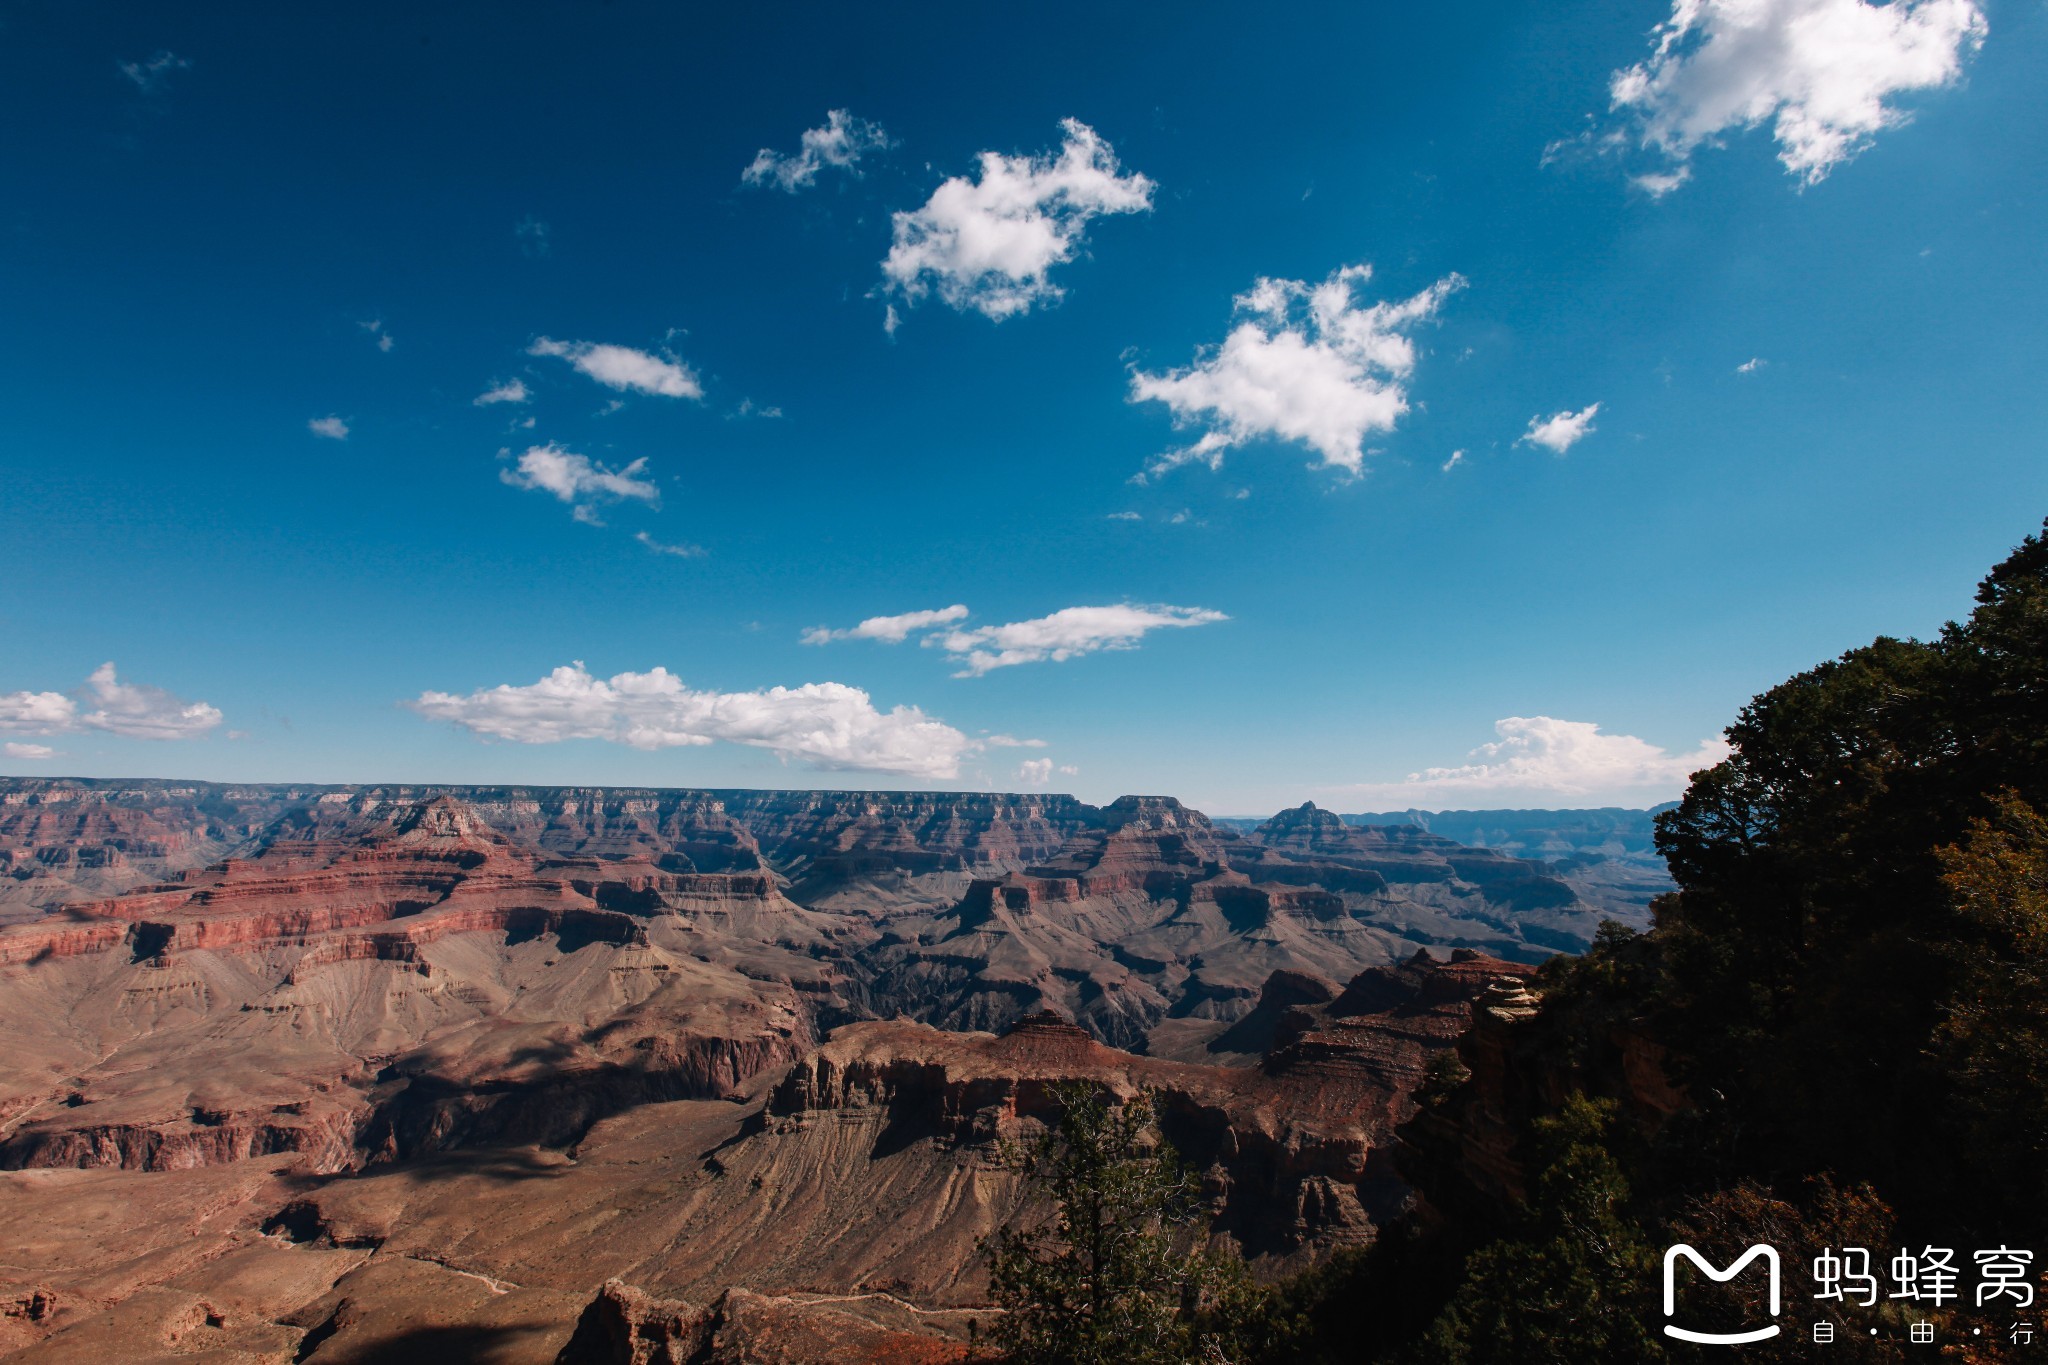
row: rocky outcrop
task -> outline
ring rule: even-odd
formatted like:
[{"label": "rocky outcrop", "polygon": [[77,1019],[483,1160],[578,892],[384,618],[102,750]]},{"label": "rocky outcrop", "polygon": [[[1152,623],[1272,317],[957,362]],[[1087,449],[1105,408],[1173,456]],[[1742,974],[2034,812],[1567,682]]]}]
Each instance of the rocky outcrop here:
[{"label": "rocky outcrop", "polygon": [[967,1314],[932,1314],[884,1294],[821,1296],[765,1295],[742,1289],[730,1289],[702,1309],[682,1300],[655,1298],[617,1279],[608,1281],[579,1318],[574,1335],[555,1359],[555,1365],[811,1365],[815,1362],[847,1362],[851,1365],[943,1365],[993,1359],[945,1330],[966,1320]]}]

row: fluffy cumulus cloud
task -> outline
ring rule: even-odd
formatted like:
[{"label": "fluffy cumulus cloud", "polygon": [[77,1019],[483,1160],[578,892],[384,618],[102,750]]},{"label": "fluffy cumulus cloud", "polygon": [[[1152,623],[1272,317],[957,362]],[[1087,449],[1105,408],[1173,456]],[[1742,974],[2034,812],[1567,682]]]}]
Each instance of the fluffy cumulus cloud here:
[{"label": "fluffy cumulus cloud", "polygon": [[114,663],[108,662],[95,669],[75,697],[54,691],[0,693],[0,731],[46,735],[92,729],[124,737],[152,740],[174,740],[198,737],[218,726],[223,718],[219,710],[204,702],[187,702],[160,688],[119,681]]},{"label": "fluffy cumulus cloud", "polygon": [[956,604],[942,609],[917,611],[890,616],[878,616],[865,619],[852,627],[835,629],[819,627],[806,630],[801,637],[804,644],[821,645],[837,640],[856,639],[873,640],[891,644],[901,644],[912,632],[946,626],[964,619],[970,614],[967,606]]},{"label": "fluffy cumulus cloud", "polygon": [[1531,805],[1651,804],[1678,796],[1693,773],[1723,761],[1731,751],[1725,739],[1705,739],[1691,752],[1673,753],[1637,737],[1603,733],[1596,723],[1541,717],[1509,717],[1495,723],[1496,740],[1472,751],[1464,765],[1423,769],[1399,783],[1366,784],[1340,789],[1346,796],[1376,809],[1481,807],[1519,802]]},{"label": "fluffy cumulus cloud", "polygon": [[507,381],[495,383],[472,401],[476,406],[487,406],[503,403],[522,404],[528,402],[531,395],[523,380],[516,377]]},{"label": "fluffy cumulus cloud", "polygon": [[1234,303],[1242,318],[1222,343],[1185,368],[1161,373],[1134,372],[1130,400],[1166,403],[1177,424],[1207,428],[1194,444],[1159,457],[1145,472],[1150,477],[1195,460],[1219,467],[1227,450],[1259,438],[1296,442],[1318,453],[1322,466],[1360,473],[1369,435],[1390,430],[1409,409],[1408,386],[1417,360],[1410,330],[1438,315],[1445,299],[1466,283],[1452,273],[1412,297],[1395,302],[1361,303],[1360,290],[1372,275],[1369,264],[1342,267],[1320,284],[1263,277]]},{"label": "fluffy cumulus cloud", "polygon": [[659,493],[654,483],[639,477],[647,463],[643,457],[618,470],[610,469],[552,442],[528,448],[520,455],[514,468],[500,471],[502,481],[514,487],[549,492],[565,503],[578,504],[578,513],[587,513],[589,499],[635,500],[650,503],[658,502]]},{"label": "fluffy cumulus cloud", "polygon": [[481,736],[531,744],[594,738],[648,750],[726,742],[768,749],[783,759],[819,769],[883,772],[933,780],[956,779],[962,756],[977,747],[963,733],[908,706],[881,712],[863,690],[833,682],[725,693],[693,690],[663,668],[599,679],[577,661],[527,686],[502,685],[459,695],[429,690],[407,706],[427,718],[448,721]]},{"label": "fluffy cumulus cloud", "polygon": [[0,746],[0,754],[12,759],[32,761],[45,760],[56,756],[56,750],[46,745],[10,741]]},{"label": "fluffy cumulus cloud", "polygon": [[1638,185],[1656,195],[1685,183],[1692,154],[1727,131],[1770,125],[1785,169],[1805,184],[1815,184],[1870,143],[1875,134],[1909,117],[1893,101],[1902,94],[1949,85],[1987,35],[1986,20],[1975,0],[1899,0],[1876,5],[1860,0],[1675,0],[1670,18],[1655,29],[1651,58],[1613,74],[1610,92],[1614,109],[1634,118],[1640,143],[1667,158],[1667,168],[1638,178]]},{"label": "fluffy cumulus cloud", "polygon": [[1222,611],[1170,605],[1124,605],[1070,607],[1040,618],[1006,624],[947,630],[927,637],[923,644],[942,648],[961,667],[955,676],[980,676],[998,668],[1045,661],[1060,662],[1103,650],[1136,648],[1141,638],[1152,630],[1202,626],[1229,620]]},{"label": "fluffy cumulus cloud", "polygon": [[1052,777],[1055,765],[1050,758],[1024,760],[1020,763],[1015,779],[1023,786],[1029,788],[1038,788],[1047,785]]},{"label": "fluffy cumulus cloud", "polygon": [[743,173],[743,184],[775,188],[794,193],[813,184],[820,171],[831,167],[858,176],[858,163],[864,155],[887,149],[894,144],[880,125],[852,116],[847,109],[829,110],[825,125],[802,132],[797,153],[785,155],[763,147]]},{"label": "fluffy cumulus cloud", "polygon": [[976,310],[998,321],[1061,297],[1062,291],[1048,276],[1053,267],[1071,260],[1083,242],[1088,223],[1098,216],[1149,211],[1155,183],[1139,173],[1122,174],[1113,149],[1090,126],[1067,118],[1063,143],[1057,155],[1039,157],[981,153],[979,178],[952,177],[942,183],[919,210],[894,213],[892,246],[883,264],[884,290],[914,303],[933,293],[956,310]]},{"label": "fluffy cumulus cloud", "polygon": [[581,341],[559,341],[544,336],[535,340],[528,348],[529,355],[564,359],[584,375],[612,389],[675,398],[701,399],[703,392],[701,381],[691,368],[675,359],[619,345]]},{"label": "fluffy cumulus cloud", "polygon": [[1532,417],[1528,428],[1518,442],[1536,445],[1561,455],[1595,429],[1593,422],[1602,404],[1596,402],[1578,412],[1561,411],[1548,417]]},{"label": "fluffy cumulus cloud", "polygon": [[333,440],[346,440],[351,431],[347,422],[339,416],[330,416],[308,420],[307,429],[314,435]]}]

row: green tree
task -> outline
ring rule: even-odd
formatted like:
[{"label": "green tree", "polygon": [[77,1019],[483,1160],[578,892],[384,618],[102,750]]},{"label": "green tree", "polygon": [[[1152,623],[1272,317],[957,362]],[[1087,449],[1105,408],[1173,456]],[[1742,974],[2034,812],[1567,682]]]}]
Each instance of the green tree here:
[{"label": "green tree", "polygon": [[1614,1104],[1573,1093],[1557,1114],[1532,1125],[1536,1162],[1527,1200],[1511,1232],[1470,1256],[1462,1282],[1424,1341],[1421,1359],[1453,1365],[1575,1365],[1612,1362],[1619,1365],[1662,1359],[1650,1296],[1658,1280],[1657,1257],[1628,1210],[1630,1191],[1621,1166],[1607,1146],[1614,1126]]},{"label": "green tree", "polygon": [[2013,1216],[2035,1227],[2048,1221],[2048,1059],[2048,819],[2009,791],[1999,798],[1990,816],[1973,821],[1964,841],[1940,850],[1943,877],[1963,931],[1949,951],[1957,961],[1958,986],[1937,1036],[1937,1054],[1954,1076],[1957,1102],[1951,1114],[1965,1150],[1999,1180]]},{"label": "green tree", "polygon": [[1002,1229],[984,1245],[993,1301],[1004,1310],[991,1331],[994,1344],[1019,1365],[1160,1365],[1188,1361],[1230,1362],[1255,1358],[1270,1350],[1280,1331],[1266,1310],[1269,1296],[1252,1283],[1239,1258],[1220,1248],[1184,1249],[1192,1237],[1174,1238],[1169,1230],[1191,1223],[1199,1211],[1196,1184],[1157,1129],[1153,1097],[1145,1092],[1116,1105],[1094,1085],[1073,1083],[1055,1088],[1062,1115],[1059,1125],[1005,1158],[1043,1187],[1057,1210],[1049,1224],[1026,1230]]}]

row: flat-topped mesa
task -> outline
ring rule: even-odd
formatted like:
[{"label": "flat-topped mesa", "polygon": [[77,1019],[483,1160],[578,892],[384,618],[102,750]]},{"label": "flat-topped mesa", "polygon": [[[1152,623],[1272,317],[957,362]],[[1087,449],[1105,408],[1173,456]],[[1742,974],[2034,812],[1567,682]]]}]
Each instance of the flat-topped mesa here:
[{"label": "flat-topped mesa", "polygon": [[1463,845],[1413,825],[1355,826],[1307,801],[1268,820],[1232,850],[1232,865],[1254,880],[1294,883],[1313,881],[1330,889],[1373,894],[1389,886],[1462,882],[1478,888],[1489,899],[1514,912],[1573,907],[1578,895],[1545,864]]},{"label": "flat-topped mesa", "polygon": [[1169,797],[1124,796],[1103,809],[1103,827],[1075,834],[1057,856],[1025,869],[1030,877],[1075,880],[1084,895],[1107,895],[1129,890],[1157,896],[1181,893],[1191,882],[1216,875],[1227,864],[1227,847],[1236,837],[1218,829],[1203,815]]}]

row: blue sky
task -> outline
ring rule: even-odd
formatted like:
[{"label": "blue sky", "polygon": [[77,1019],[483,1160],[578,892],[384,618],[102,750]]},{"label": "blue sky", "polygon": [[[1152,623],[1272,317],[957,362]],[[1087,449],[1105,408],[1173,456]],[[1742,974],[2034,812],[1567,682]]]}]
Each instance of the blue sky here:
[{"label": "blue sky", "polygon": [[1261,813],[1308,798],[1341,809],[1655,802],[1673,795],[1749,695],[1877,633],[1926,634],[1966,608],[1974,580],[2047,512],[2048,5],[2000,0],[1708,0],[1682,28],[1665,5],[1042,8],[1027,16],[931,8],[588,6],[8,6],[0,41],[0,298],[7,421],[0,445],[0,772],[276,780],[947,787],[1174,793],[1216,813]]}]

